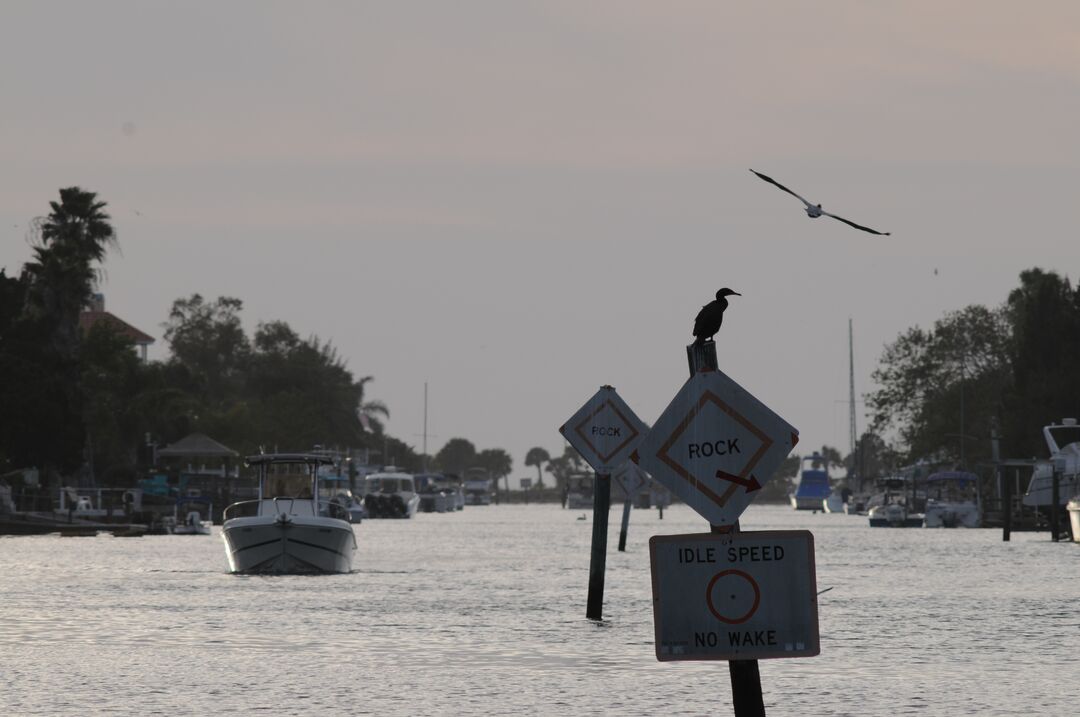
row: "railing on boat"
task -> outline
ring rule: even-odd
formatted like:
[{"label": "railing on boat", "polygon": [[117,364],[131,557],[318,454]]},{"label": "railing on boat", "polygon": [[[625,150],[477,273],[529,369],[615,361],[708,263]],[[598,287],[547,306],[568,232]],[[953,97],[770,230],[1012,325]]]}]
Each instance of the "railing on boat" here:
[{"label": "railing on boat", "polygon": [[[262,501],[256,499],[234,503],[225,508],[223,515],[223,521],[244,517],[253,517],[258,515],[259,507]],[[318,501],[318,515],[343,520],[351,523],[349,511],[339,503],[332,501]],[[291,498],[274,498],[275,506],[277,506],[279,500],[296,500]]]}]

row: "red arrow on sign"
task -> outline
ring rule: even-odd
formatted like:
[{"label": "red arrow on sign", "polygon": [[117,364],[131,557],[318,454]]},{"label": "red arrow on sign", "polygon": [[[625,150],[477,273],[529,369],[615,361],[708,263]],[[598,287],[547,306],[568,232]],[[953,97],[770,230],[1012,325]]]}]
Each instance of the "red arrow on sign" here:
[{"label": "red arrow on sign", "polygon": [[745,487],[747,493],[761,489],[761,485],[753,474],[747,479],[728,473],[722,470],[717,470],[716,477],[733,483]]}]

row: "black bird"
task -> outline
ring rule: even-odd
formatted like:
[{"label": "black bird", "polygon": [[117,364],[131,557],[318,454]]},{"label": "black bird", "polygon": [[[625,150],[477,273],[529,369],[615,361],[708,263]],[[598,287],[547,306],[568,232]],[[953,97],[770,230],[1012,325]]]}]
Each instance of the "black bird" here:
[{"label": "black bird", "polygon": [[820,204],[812,204],[796,193],[767,176],[750,169],[750,171],[763,180],[772,184],[784,191],[796,197],[805,204],[805,211],[810,218],[817,218],[823,215],[833,218],[855,228],[872,234],[889,236],[891,232],[880,232],[870,228],[860,225],[838,216],[824,211]]},{"label": "black bird", "polygon": [[700,345],[711,339],[718,331],[722,324],[724,312],[728,306],[727,296],[740,294],[728,288],[722,288],[716,294],[715,300],[705,305],[698,314],[694,322],[693,334],[696,338],[694,343]]}]

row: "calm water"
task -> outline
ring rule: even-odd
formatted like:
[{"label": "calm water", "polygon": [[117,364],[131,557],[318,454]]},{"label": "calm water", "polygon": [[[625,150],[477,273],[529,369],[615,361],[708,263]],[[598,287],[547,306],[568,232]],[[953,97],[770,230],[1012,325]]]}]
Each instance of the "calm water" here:
[{"label": "calm water", "polygon": [[[633,511],[627,553],[616,553],[620,508],[612,510],[604,623],[584,619],[591,521],[575,520],[582,513],[549,506],[500,506],[446,515],[420,514],[414,521],[369,521],[357,527],[360,546],[352,575],[317,577],[243,577],[228,575],[221,536],[118,538],[0,537],[0,712],[6,715],[142,714],[514,714],[732,714],[726,662],[660,664],[654,658],[647,536],[657,533],[702,532],[706,524],[686,507],[671,508],[660,522],[655,511]],[[1050,543],[1047,534],[1016,534],[1004,544],[998,531],[870,529],[863,517],[803,513],[770,506],[750,508],[743,518],[744,530],[808,528],[816,535],[818,589],[834,588],[820,597],[821,656],[759,663],[769,715],[1076,715],[1080,674],[1080,545]]]}]

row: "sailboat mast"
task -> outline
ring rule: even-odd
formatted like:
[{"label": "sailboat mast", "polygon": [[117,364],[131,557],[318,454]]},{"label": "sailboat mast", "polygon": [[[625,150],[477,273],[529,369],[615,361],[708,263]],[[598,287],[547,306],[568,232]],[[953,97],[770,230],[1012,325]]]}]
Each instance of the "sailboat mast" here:
[{"label": "sailboat mast", "polygon": [[427,445],[427,433],[428,411],[428,384],[425,380],[424,385],[424,403],[423,426],[423,444],[422,448],[423,456],[423,464],[424,472],[427,473],[427,458],[428,454]]},{"label": "sailboat mast", "polygon": [[853,322],[849,316],[849,432],[850,452],[852,464],[850,474],[852,478],[862,478],[858,474],[858,464],[855,453],[857,440],[857,436],[855,412],[854,365],[853,354]]}]

